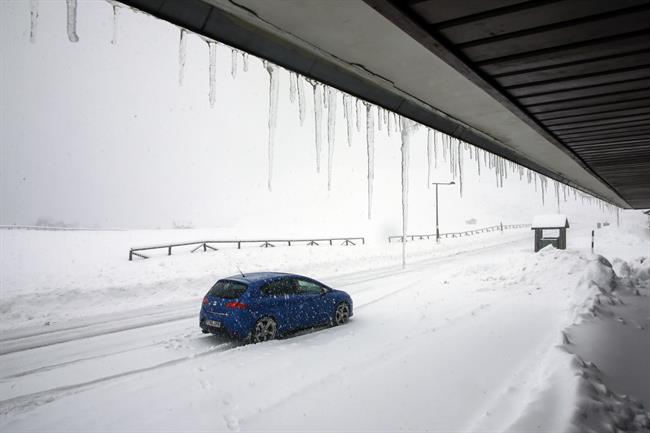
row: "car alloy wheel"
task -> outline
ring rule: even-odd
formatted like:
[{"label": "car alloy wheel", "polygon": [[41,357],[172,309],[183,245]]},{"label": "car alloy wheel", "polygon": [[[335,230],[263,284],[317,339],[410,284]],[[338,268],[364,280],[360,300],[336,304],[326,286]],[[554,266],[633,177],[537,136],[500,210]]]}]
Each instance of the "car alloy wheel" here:
[{"label": "car alloy wheel", "polygon": [[341,325],[347,322],[349,318],[350,314],[349,313],[349,306],[345,303],[340,303],[337,307],[335,314],[335,319],[334,321],[335,325]]},{"label": "car alloy wheel", "polygon": [[256,322],[253,332],[252,339],[254,343],[272,340],[275,339],[277,332],[277,326],[276,321],[269,317],[263,317]]}]

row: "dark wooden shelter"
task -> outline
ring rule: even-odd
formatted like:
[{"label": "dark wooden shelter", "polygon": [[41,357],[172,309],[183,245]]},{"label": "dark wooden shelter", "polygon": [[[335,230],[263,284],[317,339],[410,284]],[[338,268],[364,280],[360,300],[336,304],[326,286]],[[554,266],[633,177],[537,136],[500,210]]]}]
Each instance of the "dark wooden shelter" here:
[{"label": "dark wooden shelter", "polygon": [[569,226],[568,218],[564,215],[560,214],[554,214],[550,215],[539,215],[534,218],[531,229],[535,231],[534,251],[537,252],[548,245],[552,245],[558,249],[566,249],[566,230]]}]

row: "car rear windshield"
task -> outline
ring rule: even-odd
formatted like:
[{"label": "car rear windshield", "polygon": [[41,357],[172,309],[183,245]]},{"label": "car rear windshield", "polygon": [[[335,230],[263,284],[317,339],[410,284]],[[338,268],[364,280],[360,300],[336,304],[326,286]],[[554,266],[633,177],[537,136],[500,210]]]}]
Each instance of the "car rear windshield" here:
[{"label": "car rear windshield", "polygon": [[244,293],[247,288],[247,285],[243,283],[227,280],[218,280],[210,290],[208,294],[210,296],[229,299],[233,299],[238,298]]}]

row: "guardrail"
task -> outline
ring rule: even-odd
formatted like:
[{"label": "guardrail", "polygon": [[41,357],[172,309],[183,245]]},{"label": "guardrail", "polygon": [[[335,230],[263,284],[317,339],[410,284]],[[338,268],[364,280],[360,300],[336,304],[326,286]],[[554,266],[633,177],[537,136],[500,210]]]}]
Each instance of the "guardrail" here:
[{"label": "guardrail", "polygon": [[172,249],[176,247],[197,245],[189,252],[193,253],[202,248],[204,252],[209,249],[215,251],[219,250],[214,245],[236,245],[237,249],[241,249],[242,244],[259,244],[259,246],[264,248],[273,247],[277,244],[290,246],[298,244],[305,244],[311,246],[317,246],[324,244],[334,245],[334,242],[340,242],[343,246],[355,245],[359,242],[365,244],[365,237],[343,237],[339,238],[318,238],[296,239],[243,240],[212,240],[188,242],[131,248],[129,251],[129,261],[133,261],[133,255],[145,259],[149,257],[140,252],[144,251],[162,249],[167,249],[168,255],[172,255]]},{"label": "guardrail", "polygon": [[[465,236],[469,236],[482,233],[498,231],[509,229],[530,227],[532,224],[500,224],[498,225],[469,230],[465,231],[444,233],[440,233],[440,238],[452,238]],[[407,242],[410,241],[435,239],[437,234],[433,233],[434,234],[416,234],[403,236],[399,235],[388,236],[388,242],[398,241],[403,242],[405,237]]]}]

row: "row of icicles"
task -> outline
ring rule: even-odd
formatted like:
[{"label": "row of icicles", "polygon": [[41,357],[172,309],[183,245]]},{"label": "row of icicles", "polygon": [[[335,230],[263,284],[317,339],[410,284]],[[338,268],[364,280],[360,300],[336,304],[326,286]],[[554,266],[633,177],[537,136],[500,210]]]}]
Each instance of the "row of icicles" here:
[{"label": "row of icicles", "polygon": [[[362,100],[324,84],[288,70],[289,76],[289,98],[292,103],[297,103],[300,126],[304,125],[306,110],[307,86],[311,87],[314,111],[316,171],[320,173],[323,126],[323,109],[327,109],[327,158],[328,190],[331,190],[338,100],[342,100],[348,146],[352,145],[354,130],[360,134],[362,120],[365,116],[367,159],[368,218],[372,218],[372,203],[374,176],[374,144],[375,132],[381,132],[383,128],[389,136],[393,133],[401,133],[403,234],[406,234],[406,222],[408,218],[408,175],[410,138],[413,131],[423,126],[386,109]],[[465,153],[474,164],[479,176],[484,169],[494,170],[497,187],[503,187],[503,181],[511,175],[534,185],[536,191],[540,191],[543,206],[548,192],[549,178],[520,165],[441,132],[427,127],[427,187],[431,187],[433,170],[443,163],[448,165],[453,178],[458,180],[460,197],[462,197]],[[268,191],[272,189],[273,156],[279,92],[280,71],[285,69],[263,59],[263,65],[269,76],[268,157]],[[552,179],[559,213],[562,195],[565,202],[571,195],[576,201],[579,196],[583,203],[597,204],[602,212],[616,212],[618,220],[620,216],[620,208]],[[209,101],[212,108],[216,102],[216,55],[219,42],[198,36],[207,42],[209,59]],[[67,34],[70,42],[78,42],[77,27],[77,0],[66,0],[67,14]],[[237,78],[239,58],[241,57],[243,71],[247,72],[249,68],[249,54],[228,46],[231,51],[231,76]],[[179,49],[179,85],[183,86],[188,30],[180,28]],[[30,0],[30,40],[33,44],[36,40],[39,11],[39,0]],[[117,44],[118,14],[122,4],[111,0],[105,0],[112,6],[113,20],[113,31],[111,44]]]}]

